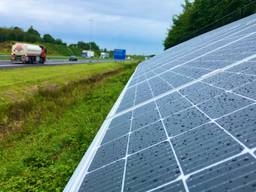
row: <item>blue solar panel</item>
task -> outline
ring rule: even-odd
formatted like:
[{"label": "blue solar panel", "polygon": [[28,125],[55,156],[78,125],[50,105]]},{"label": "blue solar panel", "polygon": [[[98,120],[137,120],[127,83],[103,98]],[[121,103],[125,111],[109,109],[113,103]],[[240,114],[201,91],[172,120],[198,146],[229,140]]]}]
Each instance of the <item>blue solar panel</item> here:
[{"label": "blue solar panel", "polygon": [[177,181],[177,182],[172,183],[157,189],[153,190],[153,192],[184,192],[186,191],[182,182],[181,181]]},{"label": "blue solar panel", "polygon": [[158,145],[157,145],[145,150],[134,154],[128,157],[127,163],[126,176],[127,180],[125,181],[124,190],[125,192],[132,191],[138,191],[142,192],[156,187],[167,182],[177,178],[180,174],[180,171],[176,161],[174,155],[168,142],[164,142]]},{"label": "blue solar panel", "polygon": [[207,191],[211,192],[228,191],[241,191],[252,192],[256,191],[256,41],[256,14],[194,38],[169,49],[162,53],[139,64],[123,92],[111,111],[67,186],[64,191],[90,191],[99,192],[103,191],[132,192],[162,192],[172,191],[189,192],[196,192]]},{"label": "blue solar panel", "polygon": [[188,180],[188,185],[191,192],[205,191],[218,192],[222,191],[247,192],[252,192],[256,190],[256,184],[255,180],[256,176],[256,164],[255,157],[250,156],[249,154],[245,154],[234,158],[228,161],[220,163],[220,164],[204,170],[201,172],[191,176]]}]

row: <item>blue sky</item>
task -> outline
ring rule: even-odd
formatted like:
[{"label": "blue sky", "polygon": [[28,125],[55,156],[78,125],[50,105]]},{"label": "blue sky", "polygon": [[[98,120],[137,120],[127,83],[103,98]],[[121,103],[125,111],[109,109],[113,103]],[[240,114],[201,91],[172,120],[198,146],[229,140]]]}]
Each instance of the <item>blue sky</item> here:
[{"label": "blue sky", "polygon": [[173,15],[178,14],[182,11],[181,5],[184,0],[97,0],[9,0],[0,0],[0,26],[8,27],[13,26],[19,26],[25,29],[32,25],[42,33],[50,33],[56,38],[60,38],[68,43],[73,43],[80,40],[87,41],[91,39],[99,44],[101,48],[113,49],[116,48],[125,48],[129,54],[152,54],[160,53],[163,49],[162,43],[166,35],[168,29],[171,25],[171,19]]}]

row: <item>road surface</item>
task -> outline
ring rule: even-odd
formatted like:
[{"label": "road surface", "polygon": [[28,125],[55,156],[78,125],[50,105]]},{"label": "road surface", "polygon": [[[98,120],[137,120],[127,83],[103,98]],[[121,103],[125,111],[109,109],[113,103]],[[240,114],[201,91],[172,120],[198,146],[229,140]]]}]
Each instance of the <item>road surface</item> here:
[{"label": "road surface", "polygon": [[13,68],[22,67],[28,67],[45,66],[57,65],[74,64],[91,63],[93,63],[106,62],[110,60],[80,60],[76,61],[60,60],[47,60],[45,64],[14,64],[7,60],[0,60],[0,69],[3,68],[10,68],[15,67]]}]

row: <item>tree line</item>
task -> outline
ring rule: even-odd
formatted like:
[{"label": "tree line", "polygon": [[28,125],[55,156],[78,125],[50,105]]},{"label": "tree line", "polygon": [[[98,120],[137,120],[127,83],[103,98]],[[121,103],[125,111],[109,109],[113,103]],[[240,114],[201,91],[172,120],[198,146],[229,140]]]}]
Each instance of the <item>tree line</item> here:
[{"label": "tree line", "polygon": [[164,41],[164,48],[167,49],[194,37],[237,20],[252,14],[256,12],[256,0],[195,0],[193,1],[185,0],[185,2],[182,6],[184,11],[179,15],[175,15],[172,19],[172,27],[168,31],[167,37]]},{"label": "tree line", "polygon": [[74,44],[68,45],[61,40],[62,39],[56,38],[56,39],[49,34],[46,34],[42,35],[35,29],[32,26],[26,30],[26,31],[21,28],[16,26],[17,27],[5,28],[1,28],[0,26],[0,42],[11,41],[25,42],[34,43],[48,43],[55,44],[64,45],[71,48],[78,48],[81,50],[88,50],[90,49],[96,52],[96,54],[100,52],[100,49],[98,45],[94,42],[86,42],[80,41],[76,44]]}]

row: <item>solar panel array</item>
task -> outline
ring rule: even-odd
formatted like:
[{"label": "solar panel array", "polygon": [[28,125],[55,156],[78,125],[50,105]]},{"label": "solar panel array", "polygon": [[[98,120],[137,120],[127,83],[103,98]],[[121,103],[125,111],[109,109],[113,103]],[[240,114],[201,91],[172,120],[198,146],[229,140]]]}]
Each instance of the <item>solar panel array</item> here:
[{"label": "solar panel array", "polygon": [[105,120],[109,124],[103,128],[104,132],[101,141],[94,150],[93,158],[83,176],[83,180],[79,188],[79,192],[138,192],[150,191],[155,192],[187,191],[192,192],[209,191],[213,192],[228,191],[256,191],[256,39],[256,14],[197,37],[174,47],[155,57],[140,64],[133,75],[116,105],[118,106],[114,113]]}]

